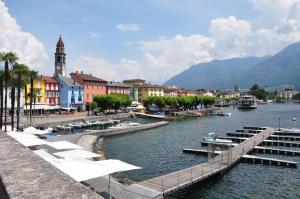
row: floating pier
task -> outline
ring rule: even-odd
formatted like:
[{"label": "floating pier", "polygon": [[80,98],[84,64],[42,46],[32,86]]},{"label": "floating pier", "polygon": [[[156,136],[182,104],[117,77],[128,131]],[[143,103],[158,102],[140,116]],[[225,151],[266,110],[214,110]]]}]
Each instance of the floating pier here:
[{"label": "floating pier", "polygon": [[[198,154],[203,155],[207,155],[208,153],[208,151],[203,149],[197,149],[185,148],[184,147],[183,152],[187,153]],[[214,153],[213,151],[214,155],[219,155],[223,152],[221,151],[214,151]]]},{"label": "floating pier", "polygon": [[283,155],[296,156],[300,156],[300,151],[290,150],[284,149],[280,149],[272,147],[268,147],[256,146],[255,148],[254,146],[254,151],[258,153],[265,153],[272,154]]},{"label": "floating pier", "polygon": [[[170,194],[181,189],[184,189],[189,186],[202,181],[212,176],[214,176],[223,172],[237,164],[243,156],[252,151],[255,146],[263,142],[266,138],[275,133],[275,129],[273,128],[250,127],[246,127],[247,132],[251,130],[257,130],[261,132],[253,136],[248,139],[245,139],[242,143],[233,145],[234,146],[230,150],[224,151],[220,154],[215,156],[211,161],[188,168],[181,170],[168,174],[160,176],[138,183],[138,185],[154,191],[159,192],[163,196]],[[204,151],[198,150],[197,153],[204,153]],[[202,142],[202,144],[208,144],[208,142]],[[192,151],[187,149],[186,151]],[[226,145],[228,146],[228,142]]]},{"label": "floating pier", "polygon": [[243,162],[258,164],[266,164],[270,165],[279,166],[291,167],[296,168],[297,166],[297,162],[288,161],[284,160],[281,160],[269,158],[260,157],[251,155],[243,155],[241,159],[242,163]]},{"label": "floating pier", "polygon": [[[270,139],[285,138],[281,136],[272,136],[277,132],[275,128],[257,127],[244,127],[244,129],[237,130],[236,133],[226,134],[229,136],[220,137],[218,138],[230,139],[240,143],[220,143],[204,141],[200,141],[202,145],[208,145],[209,150],[199,149],[193,149],[187,148],[183,149],[184,152],[204,155],[208,155],[209,161],[205,163],[160,176],[140,182],[135,185],[144,190],[151,190],[152,193],[157,193],[155,197],[150,197],[146,194],[141,194],[147,198],[156,198],[159,196],[163,197],[179,190],[184,189],[192,185],[217,175],[223,173],[240,162],[244,162],[289,167],[297,168],[297,162],[254,156],[247,154],[252,152],[265,153],[284,155],[300,155],[300,151],[296,151],[284,149],[280,149],[260,146],[266,144],[277,146],[282,146],[299,147],[300,143],[282,140],[267,140]],[[223,150],[225,148],[228,150]]]},{"label": "floating pier", "polygon": [[300,142],[287,141],[271,140],[265,140],[260,144],[270,146],[276,146],[291,147],[300,147]]}]

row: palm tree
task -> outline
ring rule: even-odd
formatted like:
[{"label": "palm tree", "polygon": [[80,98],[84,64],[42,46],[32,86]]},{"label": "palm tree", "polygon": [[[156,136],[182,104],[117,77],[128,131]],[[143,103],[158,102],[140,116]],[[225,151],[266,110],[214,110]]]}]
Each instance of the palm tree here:
[{"label": "palm tree", "polygon": [[3,52],[1,53],[0,54],[0,61],[4,61],[5,63],[4,79],[5,85],[4,83],[5,89],[5,132],[7,132],[7,125],[6,127],[7,119],[7,93],[9,81],[9,65],[11,65],[15,63],[18,59],[18,58],[15,53],[11,52]]},{"label": "palm tree", "polygon": [[[26,89],[26,85],[28,78],[29,69],[27,65],[21,64],[15,64],[13,67],[13,72],[15,77],[16,75],[17,83],[16,81],[17,89],[17,130],[19,130],[20,118],[20,101],[22,96],[21,95],[21,89],[25,86]],[[25,101],[27,98],[28,97],[25,97]],[[25,102],[26,104],[26,101]]]},{"label": "palm tree", "polygon": [[15,110],[14,112],[15,106],[15,82],[12,81],[14,81],[12,78],[11,83],[11,97],[10,95],[11,99],[11,112],[10,110],[11,116],[11,129],[14,129],[14,116]]},{"label": "palm tree", "polygon": [[38,76],[38,72],[36,71],[31,71],[29,72],[30,84],[30,125],[32,125],[32,104],[34,99],[35,101],[36,96],[34,96],[34,87],[33,89],[34,83],[34,79]]},{"label": "palm tree", "polygon": [[2,70],[0,70],[0,97],[1,103],[0,107],[1,105],[0,112],[0,128],[2,131],[3,119],[3,83],[4,71]]}]

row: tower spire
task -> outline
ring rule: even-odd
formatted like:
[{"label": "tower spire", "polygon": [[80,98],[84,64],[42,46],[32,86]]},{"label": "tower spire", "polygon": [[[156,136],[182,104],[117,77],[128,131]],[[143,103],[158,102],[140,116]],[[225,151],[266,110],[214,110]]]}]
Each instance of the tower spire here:
[{"label": "tower spire", "polygon": [[56,45],[55,60],[55,75],[61,75],[66,76],[66,56],[65,52],[64,43],[61,37],[61,35],[59,35],[59,38]]}]

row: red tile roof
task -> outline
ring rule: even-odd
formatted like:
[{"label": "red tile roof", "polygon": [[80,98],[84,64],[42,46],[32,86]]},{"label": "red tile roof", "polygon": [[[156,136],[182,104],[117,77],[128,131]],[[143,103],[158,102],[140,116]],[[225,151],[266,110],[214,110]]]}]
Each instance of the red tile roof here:
[{"label": "red tile roof", "polygon": [[52,77],[48,76],[42,76],[42,79],[47,83],[54,83],[58,84],[59,82]]},{"label": "red tile roof", "polygon": [[76,76],[80,78],[84,81],[91,81],[100,82],[107,83],[107,81],[91,75],[92,74],[87,74],[76,72],[78,73],[71,73],[71,76]]}]

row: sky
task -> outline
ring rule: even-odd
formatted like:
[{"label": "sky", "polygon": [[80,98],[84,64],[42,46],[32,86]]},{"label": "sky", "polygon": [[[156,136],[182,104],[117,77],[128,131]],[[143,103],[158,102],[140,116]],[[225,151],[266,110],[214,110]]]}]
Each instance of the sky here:
[{"label": "sky", "polygon": [[57,40],[61,34],[65,45],[67,56],[67,73],[82,70],[109,81],[118,81],[131,78],[141,78],[154,83],[163,83],[173,76],[187,69],[192,65],[219,59],[226,59],[236,57],[261,56],[272,55],[290,44],[300,41],[300,0],[185,0],[88,0],[0,0],[0,52],[7,51],[15,51],[20,58],[19,62],[27,64],[33,69],[44,75],[54,75],[54,54]]}]

